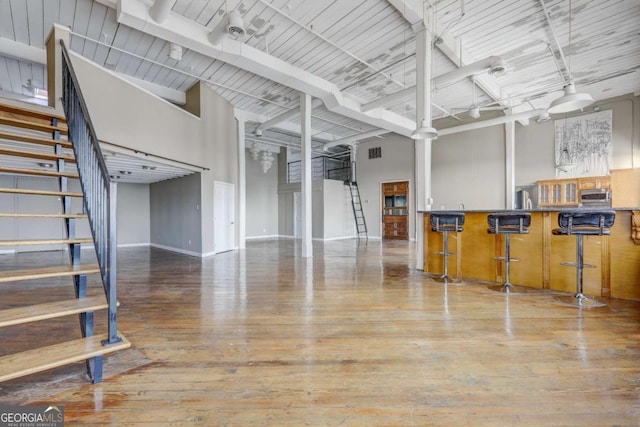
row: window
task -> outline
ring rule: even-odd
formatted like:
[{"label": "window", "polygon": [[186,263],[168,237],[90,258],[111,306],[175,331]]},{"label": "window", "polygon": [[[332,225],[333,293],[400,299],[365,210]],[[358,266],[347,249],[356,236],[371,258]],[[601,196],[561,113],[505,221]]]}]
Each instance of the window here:
[{"label": "window", "polygon": [[369,150],[369,154],[368,158],[370,159],[381,158],[382,156],[381,151],[381,147],[377,147],[373,148],[370,148]]}]

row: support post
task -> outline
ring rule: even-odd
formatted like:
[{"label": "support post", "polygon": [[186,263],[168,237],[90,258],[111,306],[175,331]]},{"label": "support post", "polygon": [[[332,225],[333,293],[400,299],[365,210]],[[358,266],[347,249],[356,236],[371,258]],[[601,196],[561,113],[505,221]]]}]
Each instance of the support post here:
[{"label": "support post", "polygon": [[244,119],[236,118],[237,123],[238,145],[238,185],[237,189],[238,209],[238,248],[242,249],[246,248],[246,167],[245,132],[245,123]]},{"label": "support post", "polygon": [[302,213],[302,234],[301,257],[313,257],[312,238],[312,197],[311,150],[311,99],[310,95],[302,93],[300,96],[301,112],[301,158],[302,174],[301,181]]},{"label": "support post", "polygon": [[[416,61],[417,65],[416,120],[417,125],[431,126],[431,83],[432,72],[431,68],[432,58],[432,34],[425,17],[422,22],[418,23],[414,28],[416,32]],[[417,211],[427,211],[431,209],[432,200],[431,183],[431,156],[432,142],[430,138],[415,140],[415,159],[416,207]],[[416,225],[417,257],[416,269],[424,271],[424,214],[416,212]]]},{"label": "support post", "polygon": [[514,196],[515,194],[515,122],[512,121],[505,123],[505,205],[506,209],[515,209],[515,204]]}]

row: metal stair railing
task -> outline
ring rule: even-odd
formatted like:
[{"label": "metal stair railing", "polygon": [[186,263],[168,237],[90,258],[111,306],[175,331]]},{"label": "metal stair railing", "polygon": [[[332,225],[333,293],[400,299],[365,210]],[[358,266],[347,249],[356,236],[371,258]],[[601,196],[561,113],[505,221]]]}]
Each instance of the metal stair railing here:
[{"label": "metal stair railing", "polygon": [[68,127],[68,138],[72,142],[84,198],[85,210],[88,216],[104,289],[108,304],[108,338],[102,341],[103,345],[115,344],[122,341],[117,332],[117,267],[116,210],[117,184],[112,182],[99,146],[99,142],[93,126],[64,42],[61,39],[62,61],[63,93],[62,99]]}]

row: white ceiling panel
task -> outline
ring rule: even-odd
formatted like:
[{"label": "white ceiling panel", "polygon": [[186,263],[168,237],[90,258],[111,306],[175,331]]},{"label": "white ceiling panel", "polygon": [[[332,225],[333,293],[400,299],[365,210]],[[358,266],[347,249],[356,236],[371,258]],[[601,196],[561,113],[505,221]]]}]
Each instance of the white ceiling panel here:
[{"label": "white ceiling panel", "polygon": [[[498,89],[498,97],[502,102],[523,103],[524,108],[546,108],[551,100],[560,94],[568,76],[553,37],[554,30],[577,86],[601,99],[640,91],[640,3],[636,0],[545,0],[551,21],[549,26],[540,1],[466,0],[464,16],[459,0],[437,0],[425,3],[426,8],[441,24],[440,33],[432,36],[446,38],[464,51],[466,64],[493,55],[499,56],[506,62],[507,74],[488,78]],[[416,84],[416,36],[410,24],[389,0],[176,0],[171,12],[200,29],[213,29],[223,18],[225,12],[237,10],[243,17],[246,34],[236,40],[336,86],[340,94],[357,103],[368,103]],[[168,57],[168,41],[118,22],[113,3],[107,0],[0,0],[0,37],[40,49],[54,22],[69,26],[72,32],[71,49],[103,67],[184,93],[199,78],[237,108],[268,119],[299,106],[299,92],[288,86],[286,81],[274,82],[267,73],[258,75],[191,49],[184,48],[181,62]],[[34,86],[46,85],[44,67],[0,53],[0,85],[2,91],[27,96],[29,82]],[[440,108],[464,116],[473,103],[473,85],[468,78],[433,91],[433,118],[446,116]],[[312,124],[314,131],[338,138],[377,129],[372,125],[321,108],[314,109]],[[390,102],[384,107],[398,117],[415,121],[415,93],[403,99]],[[461,64],[444,55],[436,43],[433,57],[432,74],[438,76],[457,69]],[[497,102],[477,87],[475,105],[496,106]],[[289,119],[291,125],[298,124],[299,119]],[[141,0],[149,4],[156,0]]]}]

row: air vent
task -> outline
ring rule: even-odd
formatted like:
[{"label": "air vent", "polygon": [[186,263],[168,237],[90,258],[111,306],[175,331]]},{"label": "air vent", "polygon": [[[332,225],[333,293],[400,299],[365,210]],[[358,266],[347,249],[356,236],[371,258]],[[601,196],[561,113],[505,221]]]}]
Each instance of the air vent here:
[{"label": "air vent", "polygon": [[370,148],[369,150],[369,154],[368,158],[370,159],[381,158],[382,156],[381,147],[376,147],[374,148]]}]

